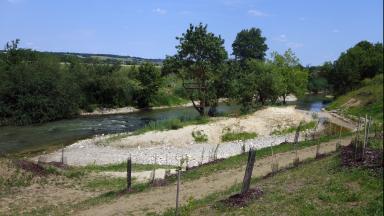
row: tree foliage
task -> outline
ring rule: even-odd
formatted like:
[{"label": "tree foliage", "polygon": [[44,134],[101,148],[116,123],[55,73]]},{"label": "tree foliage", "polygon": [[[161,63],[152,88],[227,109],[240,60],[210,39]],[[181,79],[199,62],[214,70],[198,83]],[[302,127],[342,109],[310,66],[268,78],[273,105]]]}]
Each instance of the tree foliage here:
[{"label": "tree foliage", "polygon": [[3,61],[0,73],[1,80],[0,85],[0,122],[11,121],[17,124],[24,124],[37,123],[70,117],[74,115],[78,112],[78,104],[79,98],[77,94],[78,88],[72,77],[60,70],[60,63],[57,58],[48,55],[36,53],[30,50],[18,49],[18,40],[12,42],[12,45],[7,44],[5,52],[2,56]]},{"label": "tree foliage", "polygon": [[374,77],[377,74],[383,73],[383,44],[381,43],[373,44],[367,41],[361,41],[351,48],[341,54],[339,58],[335,61],[334,65],[334,69],[330,71],[329,78],[329,82],[331,83],[335,93],[339,95],[344,93],[359,86],[362,79]]},{"label": "tree foliage", "polygon": [[135,78],[139,81],[140,85],[140,87],[136,92],[135,97],[138,107],[143,108],[148,107],[152,101],[158,90],[161,84],[161,71],[154,66],[153,64],[149,63],[145,63],[141,65],[140,65],[136,74],[135,73]]},{"label": "tree foliage", "polygon": [[281,95],[285,104],[286,98],[289,94],[293,94],[297,96],[301,96],[307,91],[308,74],[307,70],[301,67],[299,60],[292,51],[293,50],[289,49],[282,55],[275,52],[272,55],[272,63],[276,66],[279,73],[282,78],[283,83],[280,87]]},{"label": "tree foliage", "polygon": [[5,52],[0,53],[0,124],[16,124],[21,125],[44,122],[73,117],[78,114],[80,110],[91,111],[97,107],[108,107],[137,106],[141,108],[150,106],[161,84],[160,70],[151,64],[144,64],[137,67],[129,67],[123,68],[118,64],[109,64],[101,63],[96,59],[85,62],[80,58],[73,56],[68,56],[64,59],[52,54],[23,49],[18,47],[19,39],[5,45]]},{"label": "tree foliage", "polygon": [[233,54],[236,58],[238,60],[253,59],[264,60],[268,46],[265,44],[266,38],[261,36],[261,30],[258,28],[250,28],[252,29],[247,29],[243,30],[237,34],[236,38],[232,45],[233,50]]},{"label": "tree foliage", "polygon": [[200,24],[196,26],[192,25],[178,38],[180,44],[176,46],[177,51],[176,55],[167,58],[164,64],[165,71],[170,71],[179,75],[183,80],[183,85],[187,91],[192,102],[196,110],[202,115],[206,115],[207,113],[206,107],[211,106],[211,114],[217,105],[219,96],[219,89],[218,88],[221,77],[220,72],[224,62],[227,58],[227,53],[224,47],[224,40],[219,36],[217,36],[207,30],[207,25]]}]

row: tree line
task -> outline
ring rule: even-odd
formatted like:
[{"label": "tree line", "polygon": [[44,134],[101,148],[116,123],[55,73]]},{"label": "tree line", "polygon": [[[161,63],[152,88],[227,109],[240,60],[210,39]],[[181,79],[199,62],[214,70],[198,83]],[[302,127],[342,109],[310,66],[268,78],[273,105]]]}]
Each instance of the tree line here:
[{"label": "tree line", "polygon": [[102,61],[91,58],[82,59],[76,56],[62,56],[25,49],[18,47],[19,40],[7,43],[4,52],[0,52],[0,124],[15,124],[22,125],[68,118],[78,115],[80,110],[91,111],[98,107],[115,107],[132,106],[145,108],[156,105],[171,105],[189,100],[201,115],[215,115],[220,98],[226,98],[241,105],[242,111],[247,112],[258,106],[280,102],[285,103],[288,95],[293,94],[300,97],[307,92],[328,92],[340,95],[359,86],[363,80],[383,73],[383,47],[381,43],[373,44],[366,41],[361,42],[341,54],[335,62],[327,62],[320,66],[304,67],[290,48],[283,53],[272,52],[271,57],[265,58],[268,47],[260,29],[256,28],[245,29],[239,32],[232,44],[234,58],[230,58],[224,46],[224,41],[220,36],[208,31],[208,26],[201,23],[196,26],[192,25],[179,37],[175,55],[166,57],[161,68],[148,62],[135,66],[123,66],[119,63]]},{"label": "tree line", "polygon": [[383,74],[383,43],[371,43],[367,41],[361,41],[351,48],[341,54],[338,59],[333,62],[329,61],[320,66],[310,67],[308,68],[310,73],[308,89],[313,92],[329,91],[337,96],[344,94],[361,86],[365,79],[371,79],[378,75]]},{"label": "tree line", "polygon": [[50,121],[68,118],[78,115],[80,110],[91,111],[97,107],[112,107],[135,106],[142,108],[148,107],[160,88],[162,82],[160,69],[151,63],[146,63],[136,66],[122,68],[119,64],[105,64],[97,61],[84,63],[81,59],[74,56],[68,56],[65,61],[61,61],[57,56],[18,47],[19,39],[6,44],[4,52],[0,54],[0,123],[23,125]]}]

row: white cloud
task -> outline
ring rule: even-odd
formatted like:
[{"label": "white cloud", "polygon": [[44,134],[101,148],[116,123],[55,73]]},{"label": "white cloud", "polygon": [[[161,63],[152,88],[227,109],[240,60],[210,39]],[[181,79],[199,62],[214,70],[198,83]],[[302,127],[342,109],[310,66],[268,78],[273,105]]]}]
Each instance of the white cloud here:
[{"label": "white cloud", "polygon": [[307,19],[304,17],[299,17],[300,22],[301,21],[305,21]]},{"label": "white cloud", "polygon": [[341,31],[338,29],[333,29],[332,32],[335,33],[339,33]]},{"label": "white cloud", "polygon": [[285,46],[289,47],[290,48],[300,48],[304,46],[304,44],[296,42],[290,41],[286,35],[284,34],[280,34],[280,35],[274,38],[273,37],[273,41],[274,41],[285,44]]},{"label": "white cloud", "polygon": [[286,46],[290,48],[300,48],[304,46],[304,44],[295,42],[290,42],[286,43]]},{"label": "white cloud", "polygon": [[165,9],[157,8],[152,10],[153,12],[158,14],[159,15],[163,15],[167,14],[167,11]]},{"label": "white cloud", "polygon": [[258,10],[252,9],[250,10],[248,10],[248,14],[252,16],[262,17],[269,16],[269,14],[263,12]]},{"label": "white cloud", "polygon": [[287,42],[288,40],[285,34],[282,34],[277,37],[273,38],[274,41],[283,42]]}]

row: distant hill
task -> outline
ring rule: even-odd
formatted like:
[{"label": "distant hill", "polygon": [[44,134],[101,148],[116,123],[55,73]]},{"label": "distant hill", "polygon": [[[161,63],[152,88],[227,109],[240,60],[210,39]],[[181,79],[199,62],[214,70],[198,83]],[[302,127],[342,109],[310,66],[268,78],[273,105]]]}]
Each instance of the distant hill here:
[{"label": "distant hill", "polygon": [[61,56],[76,56],[82,58],[96,58],[102,60],[111,61],[115,62],[118,61],[124,64],[134,64],[146,62],[150,62],[156,64],[162,64],[163,60],[164,59],[150,59],[138,57],[109,54],[96,54],[86,53],[66,52],[42,52],[45,53]]}]

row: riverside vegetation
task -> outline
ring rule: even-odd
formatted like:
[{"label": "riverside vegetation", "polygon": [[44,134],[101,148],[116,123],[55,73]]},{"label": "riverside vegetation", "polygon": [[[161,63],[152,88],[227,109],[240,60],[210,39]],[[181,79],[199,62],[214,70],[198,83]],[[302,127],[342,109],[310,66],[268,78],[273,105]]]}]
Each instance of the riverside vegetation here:
[{"label": "riverside vegetation", "polygon": [[300,96],[309,91],[316,93],[326,91],[335,93],[337,96],[359,87],[368,81],[362,81],[383,73],[383,47],[382,43],[372,44],[364,40],[340,55],[339,59],[332,63],[327,61],[323,66],[303,67],[291,49],[281,54],[272,51],[271,58],[266,58],[267,45],[260,29],[256,28],[245,29],[238,33],[232,45],[235,59],[228,59],[228,54],[224,47],[224,41],[221,37],[209,32],[207,26],[200,23],[196,26],[190,25],[186,32],[177,38],[179,42],[174,56],[168,56],[160,66],[149,63],[140,63],[139,65],[123,66],[119,62],[101,58],[81,58],[75,55],[56,54],[20,48],[18,39],[6,44],[4,51],[0,52],[0,125],[14,124],[21,125],[51,121],[74,117],[82,110],[91,111],[98,107],[115,107],[134,106],[140,108],[165,105],[176,105],[191,101],[196,110],[202,115],[214,115],[220,98],[226,98],[241,105],[243,112],[248,112],[261,105],[278,103],[278,97],[282,98],[284,103],[288,94]]}]

